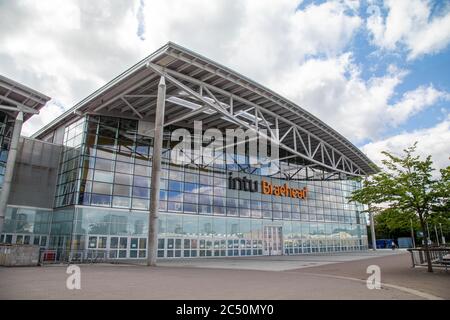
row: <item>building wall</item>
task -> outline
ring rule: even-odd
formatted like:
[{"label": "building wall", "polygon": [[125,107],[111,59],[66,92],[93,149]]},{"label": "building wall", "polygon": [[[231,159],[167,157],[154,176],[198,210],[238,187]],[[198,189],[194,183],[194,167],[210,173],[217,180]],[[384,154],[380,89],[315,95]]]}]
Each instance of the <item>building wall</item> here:
[{"label": "building wall", "polygon": [[58,169],[62,146],[49,143],[38,140],[21,137],[19,143],[18,154],[16,160],[10,194],[8,202],[9,205],[43,208],[54,208],[54,202]]},{"label": "building wall", "polygon": [[[284,254],[294,254],[367,249],[366,222],[360,205],[347,203],[346,197],[359,185],[353,180],[315,181],[285,181],[281,173],[265,177],[270,168],[253,168],[247,165],[226,163],[227,154],[219,155],[219,161],[207,166],[189,165],[181,166],[170,163],[170,133],[165,134],[161,179],[158,257],[244,256],[266,254],[268,230],[280,230],[280,247]],[[150,192],[152,138],[138,134],[138,122],[133,120],[93,116],[88,116],[69,125],[64,129],[63,146],[33,141],[25,141],[18,171],[17,198],[8,211],[6,221],[8,226],[2,238],[9,241],[22,240],[29,234],[28,241],[44,241],[47,248],[84,253],[101,252],[111,258],[145,258]],[[306,198],[295,198],[231,189],[228,180],[230,171],[233,177],[247,178],[260,183],[262,179],[275,185],[287,185],[291,188],[308,190]],[[33,196],[28,200],[18,194],[21,188],[31,194],[42,196],[35,191],[47,189],[41,203]],[[50,207],[51,190],[56,190],[53,212],[41,208]],[[46,173],[48,178],[33,183],[33,172],[39,175]],[[51,151],[45,156],[35,151],[51,145]],[[282,166],[292,169],[300,168],[298,164],[285,162]],[[50,185],[52,174],[57,185]],[[23,186],[27,179],[31,179],[29,186]],[[55,157],[58,149],[62,157]],[[44,162],[44,156],[51,157]]]},{"label": "building wall", "polygon": [[[170,163],[169,135],[165,137],[161,177],[159,241],[158,254],[162,257],[185,257],[198,256],[262,254],[264,225],[282,227],[285,254],[364,249],[367,245],[365,219],[360,206],[348,203],[346,198],[358,185],[355,181],[347,180],[323,181],[285,181],[279,173],[277,178],[266,177],[262,179],[276,185],[288,184],[292,188],[308,188],[308,196],[304,199],[266,195],[260,193],[228,189],[228,173],[232,171],[233,177],[244,177],[260,182],[262,178],[262,169],[226,164],[224,155],[221,162],[202,168],[194,165],[180,166]],[[67,247],[70,240],[72,250],[111,250],[112,257],[133,258],[145,253],[139,246],[147,237],[150,190],[152,139],[139,135],[137,121],[105,117],[92,117],[81,119],[65,128],[64,149],[59,172],[56,206],[52,225],[51,242],[52,247]],[[131,249],[132,241],[139,243],[136,251]],[[129,249],[120,248],[121,244]]]},{"label": "building wall", "polygon": [[13,178],[5,218],[4,231],[0,238],[0,242],[12,243],[35,244],[46,248],[49,244],[49,235],[51,228],[55,194],[57,173],[62,146],[60,146],[38,140],[21,137],[19,143],[18,152],[15,165]]},{"label": "building wall", "polygon": [[[367,242],[365,232],[365,226],[355,224],[276,220],[259,219],[168,213],[160,213],[158,233],[158,256],[167,258],[176,257],[240,256],[255,255],[263,255],[264,243],[264,226],[280,227],[282,231],[284,254],[294,254],[358,250],[367,249]],[[110,258],[144,258],[147,233],[148,229],[148,213],[140,211],[128,211],[116,209],[85,207],[78,207],[72,208],[66,208],[57,213],[58,217],[52,224],[52,233],[50,243],[51,248],[67,249],[69,245],[70,235],[72,231],[72,251],[94,250],[107,252]],[[132,241],[138,243],[136,250],[132,249]],[[139,246],[142,239],[143,247]]]},{"label": "building wall", "polygon": [[3,183],[3,178],[5,173],[6,165],[8,154],[10,147],[10,140],[11,140],[14,123],[14,118],[10,117],[6,112],[0,111],[0,188]]},{"label": "building wall", "polygon": [[38,208],[22,206],[8,206],[5,217],[4,231],[0,237],[0,243],[4,242],[8,243],[31,244],[39,245],[46,248],[49,244],[49,235],[51,227],[53,209]]}]

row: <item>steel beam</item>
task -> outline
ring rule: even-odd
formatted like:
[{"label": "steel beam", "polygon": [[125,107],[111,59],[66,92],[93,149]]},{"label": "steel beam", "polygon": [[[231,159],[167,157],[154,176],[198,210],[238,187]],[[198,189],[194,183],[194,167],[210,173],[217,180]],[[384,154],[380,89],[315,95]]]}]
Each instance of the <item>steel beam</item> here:
[{"label": "steel beam", "polygon": [[[217,75],[225,78],[229,81],[239,85],[243,88],[251,91],[258,94],[279,105],[291,111],[308,122],[319,128],[323,131],[329,134],[350,150],[353,151],[353,148],[348,143],[341,135],[330,128],[327,127],[317,119],[303,110],[304,114],[298,112],[299,107],[292,103],[285,102],[282,98],[273,93],[268,92],[260,89],[256,87],[247,81],[245,83],[239,79],[235,79],[230,76],[230,74],[225,74],[207,65],[203,65],[195,60],[189,59],[182,55],[176,53],[172,51],[169,51],[169,55],[175,58],[179,59],[184,62],[189,63],[203,70],[213,73]],[[357,155],[361,160],[365,161],[361,156]],[[167,69],[168,73],[169,72],[174,70]],[[233,92],[233,94],[238,92],[239,91]]]},{"label": "steel beam", "polygon": [[[290,120],[281,117],[277,114],[247,100],[239,96],[232,92],[228,92],[221,89],[213,86],[207,83],[204,83],[197,79],[177,72],[173,70],[164,68],[164,74],[171,75],[175,77],[203,87],[219,93],[225,95],[233,97],[234,101],[238,101],[249,106],[256,107],[260,108],[260,112],[263,112],[275,118],[278,117],[284,122],[290,126],[294,126],[300,131],[308,135],[308,138],[312,137],[318,141],[323,143],[333,150],[342,157],[346,157],[342,153],[326,142],[314,134],[311,133],[306,130]],[[148,63],[147,65],[151,64],[160,71],[163,69],[163,67],[152,63]],[[304,118],[304,117],[292,110],[285,106],[284,107],[293,112],[298,116]],[[328,167],[331,169],[335,169],[334,167]],[[364,173],[366,172],[360,168]],[[354,173],[347,172],[347,173],[354,174]],[[311,154],[311,149],[309,153]],[[302,155],[304,157],[306,156]]]},{"label": "steel beam", "polygon": [[21,132],[23,123],[23,112],[19,111],[15,120],[13,132],[11,139],[11,143],[10,148],[8,154],[4,177],[4,179],[0,196],[0,235],[3,231],[3,229],[7,206],[8,199],[9,197],[14,170],[19,142]]},{"label": "steel beam", "polygon": [[138,117],[142,119],[143,117],[128,101],[124,98],[122,96],[121,100],[135,113]]},{"label": "steel beam", "polygon": [[[253,130],[261,137],[279,145],[282,148],[290,152],[317,164],[329,169],[336,171],[341,171],[344,173],[353,175],[358,176],[358,175],[352,172],[347,172],[343,170],[338,169],[328,165],[315,159],[299,152],[284,144],[280,144],[278,140],[263,133],[258,130],[258,126],[252,125],[238,118],[221,107],[207,100],[201,95],[186,85],[182,83],[175,78],[168,74],[169,70],[162,67],[158,65],[148,62],[147,66],[160,75],[164,77],[174,85],[184,90],[200,101],[210,106],[211,108],[224,115],[224,118],[233,123],[240,125],[241,127]],[[315,137],[319,141],[318,148],[322,142],[323,143],[320,139]],[[254,107],[260,108],[256,104]],[[240,97],[235,97],[236,100]],[[277,115],[272,115],[275,117]],[[292,125],[296,126],[295,124]]]}]

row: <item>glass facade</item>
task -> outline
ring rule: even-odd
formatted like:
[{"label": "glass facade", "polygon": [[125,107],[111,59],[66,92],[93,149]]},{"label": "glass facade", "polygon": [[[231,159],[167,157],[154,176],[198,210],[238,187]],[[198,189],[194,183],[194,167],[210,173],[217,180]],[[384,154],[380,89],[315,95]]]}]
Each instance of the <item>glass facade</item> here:
[{"label": "glass facade", "polygon": [[80,172],[79,167],[82,159],[81,156],[81,148],[85,134],[85,118],[83,118],[78,121],[66,127],[65,129],[63,141],[64,148],[62,153],[58,176],[55,203],[55,207],[59,207],[76,204],[76,199],[79,187],[79,178]]},{"label": "glass facade", "polygon": [[45,210],[43,209],[19,207],[8,207],[5,215],[4,232],[0,237],[0,243],[4,242],[7,243],[32,244],[39,245],[42,247],[48,247],[48,238],[50,231],[52,219],[52,210],[50,209]]},{"label": "glass facade", "polygon": [[0,111],[0,188],[2,185],[5,172],[7,159],[14,125],[14,119],[4,112]]},{"label": "glass facade", "polygon": [[[367,249],[365,216],[361,213],[362,207],[354,203],[349,204],[346,199],[358,186],[357,182],[350,180],[284,180],[282,173],[275,173],[267,167],[256,168],[244,163],[236,163],[230,159],[249,160],[245,155],[227,154],[215,154],[216,161],[208,165],[177,165],[170,162],[171,143],[169,127],[164,137],[162,160],[158,253],[158,257],[194,257],[241,256],[271,254],[295,254]],[[132,120],[89,115],[66,127],[53,214],[51,223],[49,247],[82,251],[102,251],[110,258],[144,258],[146,254],[150,192],[152,138],[138,135],[138,121]],[[228,176],[231,171],[233,177],[250,179],[260,184],[262,179],[274,185],[285,185],[297,189],[307,188],[308,192],[306,199],[269,195],[258,192],[241,191],[228,188]],[[300,169],[302,165],[285,161],[278,167]]]}]

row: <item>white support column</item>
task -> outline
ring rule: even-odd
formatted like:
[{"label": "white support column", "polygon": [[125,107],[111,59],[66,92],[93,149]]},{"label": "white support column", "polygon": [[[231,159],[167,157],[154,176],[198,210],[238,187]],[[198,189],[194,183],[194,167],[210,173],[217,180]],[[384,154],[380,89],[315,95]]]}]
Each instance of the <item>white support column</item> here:
[{"label": "white support column", "polygon": [[10,149],[8,155],[5,172],[4,179],[0,196],[0,235],[3,231],[4,221],[6,213],[8,199],[9,197],[11,185],[17,153],[18,145],[23,123],[23,112],[19,111],[15,121],[11,142]]},{"label": "white support column", "polygon": [[164,118],[166,94],[166,88],[165,77],[161,76],[158,88],[157,103],[156,107],[155,122],[152,164],[151,189],[150,211],[149,218],[148,237],[147,260],[147,266],[156,266],[157,251],[158,221],[160,183],[161,163],[161,159],[163,138]]}]

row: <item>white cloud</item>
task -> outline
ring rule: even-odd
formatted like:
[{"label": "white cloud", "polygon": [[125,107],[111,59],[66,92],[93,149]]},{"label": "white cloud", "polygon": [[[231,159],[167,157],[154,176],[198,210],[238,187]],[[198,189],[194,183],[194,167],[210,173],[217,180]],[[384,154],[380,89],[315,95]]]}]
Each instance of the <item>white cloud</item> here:
[{"label": "white cloud", "polygon": [[450,165],[450,114],[445,120],[439,123],[434,127],[412,131],[413,132],[405,132],[379,141],[368,143],[360,149],[368,155],[368,157],[378,165],[382,166],[381,160],[385,158],[381,153],[381,151],[387,151],[396,154],[401,154],[401,151],[410,146],[416,141],[418,142],[417,153],[424,158],[429,155],[431,155],[436,169],[444,168]]},{"label": "white cloud", "polygon": [[[342,53],[363,22],[354,14],[359,5],[357,1],[332,1],[318,5],[310,4],[298,11],[299,0],[251,0],[243,2],[222,0],[214,1],[130,1],[126,0],[106,1],[75,0],[69,1],[42,0],[37,2],[23,0],[0,3],[0,73],[30,86],[56,99],[68,108],[169,40],[176,42],[231,67],[263,84],[270,83],[285,71],[305,61],[305,57],[318,54],[328,57],[334,57]],[[32,132],[38,129],[37,125],[48,121],[41,116],[25,125],[26,132]]]},{"label": "white cloud", "polygon": [[400,45],[404,45],[409,53],[407,59],[414,59],[423,55],[428,54],[435,53],[446,47],[450,42],[450,6],[446,6],[439,15],[431,17],[431,2],[426,0],[385,0],[384,5],[385,9],[388,10],[387,16],[383,17],[379,8],[372,6],[373,11],[371,16],[367,20],[366,25],[372,36],[372,40],[375,45],[387,50],[398,50]]},{"label": "white cloud", "polygon": [[431,85],[427,87],[421,86],[412,91],[404,93],[402,99],[397,103],[393,105],[387,109],[387,114],[390,118],[390,120],[393,124],[397,125],[402,123],[412,116],[418,113],[427,107],[431,106],[439,100],[450,100],[450,94],[442,91],[437,90]]},{"label": "white cloud", "polygon": [[87,95],[128,66],[140,58],[140,54],[134,49],[139,42],[138,37],[129,37],[136,32],[137,20],[133,14],[134,4],[128,1],[116,1],[112,4],[107,1],[89,1],[85,0],[63,1],[44,0],[39,2],[28,1],[0,2],[0,71],[13,79],[21,81],[70,106]]},{"label": "white cloud", "polygon": [[275,90],[295,101],[301,106],[317,116],[354,142],[360,142],[366,139],[373,139],[380,135],[385,129],[402,124],[409,118],[440,100],[450,98],[449,94],[435,89],[432,85],[420,87],[414,90],[404,93],[399,102],[393,104],[389,102],[395,97],[395,89],[403,80],[407,73],[390,65],[385,76],[372,78],[367,81],[361,78],[359,68],[352,59],[351,54],[345,53],[335,58],[323,59],[310,59],[306,62],[285,72],[280,78],[274,81],[271,85]]},{"label": "white cloud", "polygon": [[[243,2],[222,0],[212,1],[154,1],[134,0],[99,1],[81,0],[66,1],[42,0],[38,2],[24,1],[0,2],[0,73],[43,92],[58,101],[42,109],[41,114],[26,123],[24,129],[25,134],[33,132],[62,112],[63,107],[68,108],[135,63],[168,41],[173,41],[226,65],[284,95],[313,113],[354,142],[377,138],[387,127],[400,125],[409,118],[448,95],[429,85],[420,87],[404,94],[397,103],[390,103],[396,96],[396,89],[407,73],[392,66],[383,75],[366,80],[360,76],[360,67],[347,49],[364,22],[357,14],[359,1],[331,1],[319,4],[309,4],[299,9],[300,0],[251,0]],[[389,34],[391,27],[396,20],[380,25],[382,32],[379,37],[387,36],[386,44],[395,46],[409,29],[399,26],[400,34]]]},{"label": "white cloud", "polygon": [[262,83],[267,83],[269,79],[294,65],[302,62],[309,55],[321,54],[332,56],[341,53],[363,22],[358,16],[351,14],[355,3],[350,1],[348,5],[340,1],[332,1],[317,5],[311,4],[302,10],[297,10],[300,0],[250,0],[241,2],[224,0],[214,1],[189,1],[189,5],[181,6],[179,1],[154,1],[144,8],[146,29],[145,38],[156,43],[164,43],[169,39],[201,53],[236,70],[245,75]]},{"label": "white cloud", "polygon": [[28,136],[32,134],[36,131],[36,128],[40,128],[49,123],[64,112],[64,107],[58,102],[54,100],[50,100],[40,111],[39,115],[35,115],[25,122],[22,131],[22,135]]}]

